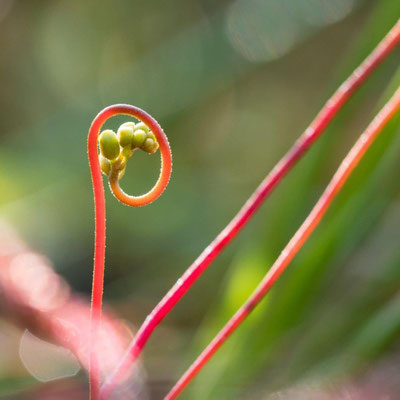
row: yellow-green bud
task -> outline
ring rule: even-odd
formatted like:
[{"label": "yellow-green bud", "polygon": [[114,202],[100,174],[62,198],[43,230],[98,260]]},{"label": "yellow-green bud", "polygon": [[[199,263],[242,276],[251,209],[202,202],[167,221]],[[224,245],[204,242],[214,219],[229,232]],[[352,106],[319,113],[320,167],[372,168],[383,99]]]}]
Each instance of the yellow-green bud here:
[{"label": "yellow-green bud", "polygon": [[135,130],[133,134],[132,145],[134,147],[141,147],[144,143],[147,137],[147,135],[145,131],[141,129],[137,130]]},{"label": "yellow-green bud", "polygon": [[156,152],[158,148],[158,143],[152,139],[151,138],[147,138],[141,148],[146,152],[150,154],[152,154]]},{"label": "yellow-green bud", "polygon": [[120,147],[118,139],[115,133],[111,130],[104,130],[100,135],[99,140],[100,150],[102,155],[109,160],[113,160],[117,158],[120,152]]},{"label": "yellow-green bud", "polygon": [[156,143],[157,141],[157,140],[153,132],[151,131],[150,131],[147,133],[147,137],[153,139]]},{"label": "yellow-green bud", "polygon": [[108,176],[110,174],[111,170],[111,162],[100,154],[99,157],[100,167],[103,173]]},{"label": "yellow-green bud", "polygon": [[132,140],[134,132],[133,127],[134,129],[134,124],[133,122],[131,123],[126,123],[120,126],[118,130],[118,137],[121,147],[131,146],[132,144]]},{"label": "yellow-green bud", "polygon": [[133,121],[129,121],[124,123],[119,127],[132,127],[130,128],[135,129],[135,125],[136,125]]},{"label": "yellow-green bud", "polygon": [[140,130],[138,129],[145,131],[146,133],[149,132],[150,128],[144,123],[142,122],[140,122],[136,124],[134,130]]}]

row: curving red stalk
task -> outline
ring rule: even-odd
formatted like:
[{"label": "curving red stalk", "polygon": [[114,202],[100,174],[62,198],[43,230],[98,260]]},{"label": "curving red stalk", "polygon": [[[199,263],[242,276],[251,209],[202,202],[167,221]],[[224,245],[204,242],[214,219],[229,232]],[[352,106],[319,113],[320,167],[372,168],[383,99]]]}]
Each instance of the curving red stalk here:
[{"label": "curving red stalk", "polygon": [[264,278],[249,298],[211,342],[190,367],[171,390],[164,400],[175,400],[183,390],[195,377],[214,354],[224,343],[265,296],[302,247],[319,223],[334,199],[350,175],[370,146],[386,125],[400,109],[400,87],[395,94],[369,125],[342,162],[337,171],[322,195],[306,219],[281,253]]},{"label": "curving red stalk", "polygon": [[[101,320],[104,277],[105,245],[105,200],[103,183],[98,154],[98,135],[104,123],[110,118],[116,115],[123,114],[136,118],[145,123],[155,135],[160,147],[161,157],[161,169],[159,178],[155,185],[147,194],[140,196],[129,196],[124,193],[117,182],[111,182],[113,193],[122,203],[133,206],[142,206],[150,203],[162,194],[169,181],[172,168],[172,157],[168,140],[158,122],[143,110],[134,106],[123,104],[118,104],[107,107],[96,116],[91,125],[88,137],[88,154],[94,193],[95,217],[95,238],[94,261],[91,310],[92,332],[92,345],[95,349],[96,335]],[[91,400],[99,400],[100,392],[100,376],[95,354],[92,350],[89,371]]]},{"label": "curving red stalk", "polygon": [[266,177],[238,213],[228,225],[217,237],[200,255],[158,304],[147,318],[137,333],[121,363],[101,388],[101,399],[106,399],[126,374],[130,366],[138,357],[155,328],[165,317],[218,255],[222,251],[247,223],[267,197],[298,160],[322,133],[348,99],[380,63],[397,45],[400,39],[400,19],[374,50],[338,89],[328,101],[310,125],[300,137],[289,151]]}]

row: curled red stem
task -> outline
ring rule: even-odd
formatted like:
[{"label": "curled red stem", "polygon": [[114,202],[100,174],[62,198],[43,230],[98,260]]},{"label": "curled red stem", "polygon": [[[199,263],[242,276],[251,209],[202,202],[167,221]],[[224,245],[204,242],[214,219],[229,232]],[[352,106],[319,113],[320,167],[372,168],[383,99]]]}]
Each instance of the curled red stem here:
[{"label": "curled red stem", "polygon": [[[111,186],[115,197],[125,204],[133,206],[142,206],[150,203],[162,194],[169,181],[172,168],[172,158],[168,140],[158,122],[143,110],[134,106],[123,104],[116,104],[103,109],[94,119],[89,130],[88,141],[88,154],[94,194],[95,216],[95,244],[91,310],[92,332],[92,347],[96,349],[96,334],[101,320],[104,279],[105,245],[105,200],[103,183],[98,154],[98,138],[101,128],[108,119],[116,115],[123,114],[136,118],[145,123],[155,135],[160,147],[161,157],[161,169],[159,178],[155,185],[147,194],[140,196],[130,196],[124,193],[117,182],[113,182]],[[96,400],[100,398],[100,376],[95,353],[91,352],[90,368],[89,370],[91,399]]]},{"label": "curled red stem", "polygon": [[247,223],[267,197],[299,159],[321,134],[353,93],[367,78],[380,63],[399,43],[400,35],[400,19],[374,50],[338,89],[328,101],[310,125],[295,143],[289,151],[266,177],[238,213],[228,225],[200,255],[158,304],[147,318],[137,333],[121,363],[101,388],[101,399],[106,399],[126,374],[129,368],[139,355],[156,327],[172,309],[213,261]]}]

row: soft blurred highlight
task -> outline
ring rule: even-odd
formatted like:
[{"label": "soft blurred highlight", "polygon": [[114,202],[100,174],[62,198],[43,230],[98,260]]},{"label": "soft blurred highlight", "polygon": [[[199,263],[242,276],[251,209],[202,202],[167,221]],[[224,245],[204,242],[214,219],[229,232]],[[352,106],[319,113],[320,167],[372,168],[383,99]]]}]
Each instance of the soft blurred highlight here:
[{"label": "soft blurred highlight", "polygon": [[[0,276],[1,298],[0,333],[0,399],[87,399],[87,359],[76,337],[89,329],[88,311],[93,261],[93,200],[86,150],[87,132],[93,117],[106,105],[126,102],[143,108],[157,119],[169,137],[173,153],[174,167],[171,183],[161,198],[150,206],[134,209],[120,205],[106,189],[107,213],[104,362],[106,372],[117,362],[134,331],[178,277],[228,222],[262,179],[297,138],[340,82],[360,63],[400,17],[399,0],[247,0],[185,0],[155,1],[1,0],[0,5],[0,141],[0,221]],[[182,395],[182,399],[200,400],[251,399],[375,400],[400,399],[399,374],[400,340],[400,253],[398,244],[400,215],[400,118],[390,124],[353,175],[324,221],[267,298]],[[143,400],[161,399],[173,383],[255,287],[314,204],[349,147],[400,83],[399,54],[398,49],[357,93],[321,139],[289,175],[236,240],[160,326],[145,351],[142,362],[115,398],[129,394]],[[128,193],[139,194],[151,188],[159,172],[159,158],[137,153],[129,166],[121,184]],[[35,370],[34,346],[26,369],[19,355],[21,340],[26,329],[39,340],[68,349],[80,361],[80,371],[70,370],[65,357],[39,358]],[[52,365],[55,375],[45,384],[39,373]],[[114,118],[106,124],[113,130],[126,119]]]}]

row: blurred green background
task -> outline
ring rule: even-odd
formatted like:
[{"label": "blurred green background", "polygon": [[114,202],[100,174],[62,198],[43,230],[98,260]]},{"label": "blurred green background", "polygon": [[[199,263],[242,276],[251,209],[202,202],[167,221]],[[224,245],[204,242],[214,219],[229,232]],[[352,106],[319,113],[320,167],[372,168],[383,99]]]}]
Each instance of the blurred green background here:
[{"label": "blurred green background", "polygon": [[[133,209],[120,205],[107,190],[107,248],[105,301],[121,316],[137,326],[182,273],[237,212],[244,201],[305,128],[340,82],[362,61],[400,16],[399,0],[282,0],[58,1],[0,0],[0,154],[1,218],[10,222],[33,248],[47,256],[75,290],[89,296],[93,253],[93,199],[86,151],[87,129],[98,111],[109,104],[125,102],[144,108],[160,122],[169,138],[175,163],[171,182],[161,199],[148,207]],[[184,393],[182,399],[241,399],[310,398],[314,390],[340,395],[342,387],[366,390],[364,398],[379,399],[388,390],[387,398],[400,399],[400,182],[400,120],[393,121],[363,160],[322,223],[269,296]],[[148,384],[154,400],[164,393],[251,292],[308,213],[352,143],[400,83],[399,51],[388,59],[354,97],[318,143],[294,169],[231,246],[221,256],[153,335],[144,356]],[[151,187],[159,172],[159,157],[136,154],[121,184],[128,193],[139,194]],[[14,378],[17,391],[28,372],[12,371],[0,359],[0,397],[14,399],[8,380]],[[122,120],[109,120],[106,126],[116,129]]]}]

